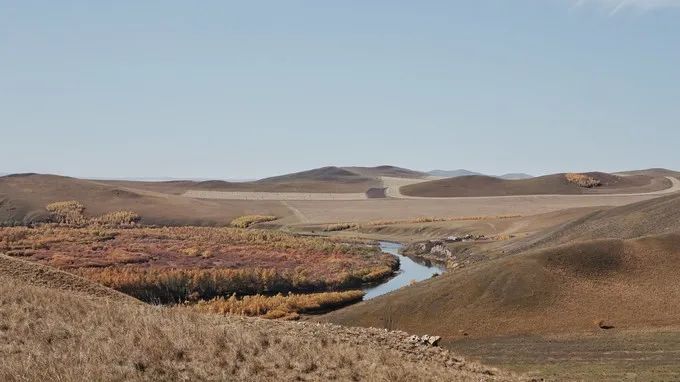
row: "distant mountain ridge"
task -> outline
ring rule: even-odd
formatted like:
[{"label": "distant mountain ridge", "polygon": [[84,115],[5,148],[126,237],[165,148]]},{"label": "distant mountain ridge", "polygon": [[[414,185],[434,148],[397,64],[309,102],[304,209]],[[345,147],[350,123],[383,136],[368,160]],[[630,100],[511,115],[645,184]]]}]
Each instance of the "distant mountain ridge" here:
[{"label": "distant mountain ridge", "polygon": [[460,177],[465,176],[489,176],[507,180],[516,180],[533,178],[533,176],[525,173],[511,173],[498,176],[494,175],[488,175],[481,173],[467,170],[463,169],[458,169],[456,170],[433,170],[428,172],[429,175],[434,176],[450,178]]}]

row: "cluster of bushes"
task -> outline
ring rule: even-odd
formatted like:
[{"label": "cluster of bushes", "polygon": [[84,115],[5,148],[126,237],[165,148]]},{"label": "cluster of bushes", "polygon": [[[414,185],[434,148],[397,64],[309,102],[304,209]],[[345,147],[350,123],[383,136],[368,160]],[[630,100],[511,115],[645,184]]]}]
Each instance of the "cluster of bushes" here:
[{"label": "cluster of bushes", "polygon": [[295,294],[268,296],[260,295],[246,296],[240,299],[233,295],[229,298],[217,298],[207,301],[200,301],[192,306],[201,311],[222,314],[228,314],[248,316],[258,316],[269,319],[299,319],[299,313],[315,313],[348,305],[362,300],[365,293],[357,290],[352,291],[305,294]]},{"label": "cluster of bushes", "polygon": [[221,269],[217,268],[201,269],[167,269],[132,267],[106,267],[104,268],[80,268],[71,271],[87,278],[147,302],[164,304],[191,301],[206,300],[225,296],[287,293],[291,292],[308,293],[356,288],[367,282],[375,281],[391,274],[393,270],[388,267],[378,270],[365,270],[353,273],[342,273],[334,279],[324,279],[308,276],[303,270],[291,271],[281,271],[274,269]]},{"label": "cluster of bushes", "polygon": [[62,201],[49,204],[45,207],[50,214],[50,221],[57,224],[72,227],[81,227],[89,225],[95,225],[112,228],[117,227],[123,228],[127,227],[131,227],[140,222],[141,217],[133,211],[118,211],[107,213],[99,217],[88,219],[85,215],[85,206],[77,201]]},{"label": "cluster of bushes", "polygon": [[278,219],[276,216],[268,215],[247,215],[236,218],[229,224],[233,227],[240,228],[247,228],[255,224],[277,220]]},{"label": "cluster of bushes", "polygon": [[61,202],[57,202],[49,204],[46,207],[47,211],[50,212],[51,220],[56,223],[71,226],[77,226],[84,225],[87,221],[86,217],[84,216],[85,206],[77,201],[65,201]]},{"label": "cluster of bushes", "polygon": [[102,226],[107,227],[131,227],[136,225],[141,221],[141,217],[137,213],[130,211],[117,211],[108,213],[96,218],[92,219],[93,224]]},{"label": "cluster of bushes", "polygon": [[568,173],[564,175],[568,182],[572,183],[584,188],[592,188],[601,186],[601,181],[585,174],[573,173]]},{"label": "cluster of bushes", "polygon": [[[0,252],[18,256],[75,273],[145,301],[159,303],[173,303],[238,295],[323,292],[356,289],[367,283],[375,282],[389,277],[398,267],[398,259],[364,242],[346,242],[340,239],[295,235],[278,231],[228,228],[188,227],[139,227],[120,229],[89,225],[82,227],[69,227],[55,224],[36,227],[0,228]],[[133,215],[123,214],[126,222]]]},{"label": "cluster of bushes", "polygon": [[359,227],[357,224],[351,223],[340,223],[336,224],[333,224],[325,226],[322,230],[324,232],[329,232],[342,231]]}]

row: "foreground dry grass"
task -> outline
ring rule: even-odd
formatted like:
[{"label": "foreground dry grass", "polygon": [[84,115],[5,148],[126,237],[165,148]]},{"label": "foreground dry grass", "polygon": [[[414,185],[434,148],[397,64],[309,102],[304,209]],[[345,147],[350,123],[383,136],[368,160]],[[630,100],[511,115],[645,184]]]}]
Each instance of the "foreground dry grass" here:
[{"label": "foreground dry grass", "polygon": [[0,252],[77,273],[95,281],[146,301],[179,302],[189,299],[207,299],[219,296],[246,295],[261,293],[310,292],[358,288],[363,283],[379,280],[391,275],[398,263],[394,257],[381,253],[377,247],[362,243],[350,244],[330,239],[297,236],[273,231],[189,227],[110,229],[95,227],[74,228],[43,226],[36,228],[16,227],[0,229]]},{"label": "foreground dry grass", "polygon": [[467,364],[442,349],[405,344],[406,333],[386,333],[379,330],[351,329],[332,326],[230,317],[192,312],[185,309],[157,307],[93,297],[80,292],[51,289],[25,284],[3,272],[0,279],[0,381],[19,381],[224,380],[271,381],[288,380],[365,380],[369,381],[458,380],[512,380],[510,376],[473,364]]}]

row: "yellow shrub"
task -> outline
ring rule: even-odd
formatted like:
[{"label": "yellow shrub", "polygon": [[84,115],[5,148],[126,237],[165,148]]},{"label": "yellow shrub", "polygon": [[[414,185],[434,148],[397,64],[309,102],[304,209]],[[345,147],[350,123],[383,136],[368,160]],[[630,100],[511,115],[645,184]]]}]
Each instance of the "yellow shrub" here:
[{"label": "yellow shrub", "polygon": [[564,175],[568,182],[578,185],[579,187],[590,188],[597,187],[601,185],[600,181],[592,177],[585,174],[573,173],[568,173]]},{"label": "yellow shrub", "polygon": [[130,211],[114,211],[116,212],[111,212],[92,220],[92,223],[108,227],[129,227],[133,226],[139,222],[141,218],[137,213]]},{"label": "yellow shrub", "polygon": [[86,224],[86,220],[84,216],[85,207],[79,201],[64,201],[62,202],[57,202],[46,205],[46,208],[51,214],[52,219],[57,223],[70,226]]},{"label": "yellow shrub", "polygon": [[272,221],[277,220],[277,216],[265,215],[245,215],[247,216],[242,216],[233,220],[230,225],[234,227],[241,228],[247,228],[252,225],[259,223]]},{"label": "yellow shrub", "polygon": [[333,224],[325,226],[322,230],[322,231],[327,232],[342,231],[355,228],[359,225],[351,223],[339,223],[337,224]]},{"label": "yellow shrub", "polygon": [[360,301],[364,297],[364,292],[355,290],[356,291],[334,292],[307,294],[296,294],[268,296],[259,295],[247,296],[239,299],[234,295],[227,299],[223,298],[218,298],[208,301],[200,301],[194,307],[202,311],[224,314],[229,314],[249,316],[260,316],[273,319],[279,318],[296,319],[299,313],[311,313],[341,306]]}]

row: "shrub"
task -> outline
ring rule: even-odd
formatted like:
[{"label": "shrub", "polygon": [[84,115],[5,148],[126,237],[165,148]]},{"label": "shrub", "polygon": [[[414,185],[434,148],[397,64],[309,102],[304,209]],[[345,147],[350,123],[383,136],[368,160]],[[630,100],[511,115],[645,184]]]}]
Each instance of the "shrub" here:
[{"label": "shrub", "polygon": [[99,225],[107,227],[131,227],[138,223],[142,219],[137,213],[130,211],[117,211],[115,212],[111,212],[92,220],[93,224]]},{"label": "shrub", "polygon": [[349,223],[340,223],[336,224],[333,224],[325,226],[322,230],[323,232],[327,232],[342,231],[350,229],[357,228],[358,226],[357,224]]},{"label": "shrub", "polygon": [[573,173],[568,173],[564,175],[568,182],[572,183],[584,188],[591,188],[601,186],[601,181],[585,174]]},{"label": "shrub", "polygon": [[254,224],[265,222],[277,220],[277,216],[265,215],[246,215],[240,217],[233,220],[230,225],[234,227],[241,228],[247,228]]},{"label": "shrub", "polygon": [[223,298],[218,298],[208,301],[200,301],[194,307],[202,311],[224,314],[231,314],[249,316],[260,316],[271,319],[283,318],[288,319],[295,319],[299,317],[298,313],[310,313],[322,311],[347,305],[361,300],[365,293],[361,291],[354,290],[352,291],[305,294],[298,294],[267,296],[260,295],[248,296],[239,299],[234,295],[227,299]]},{"label": "shrub", "polygon": [[70,226],[76,226],[85,224],[86,220],[84,216],[85,207],[79,201],[65,201],[61,202],[57,202],[46,205],[46,209],[50,212],[52,220],[57,223]]}]

